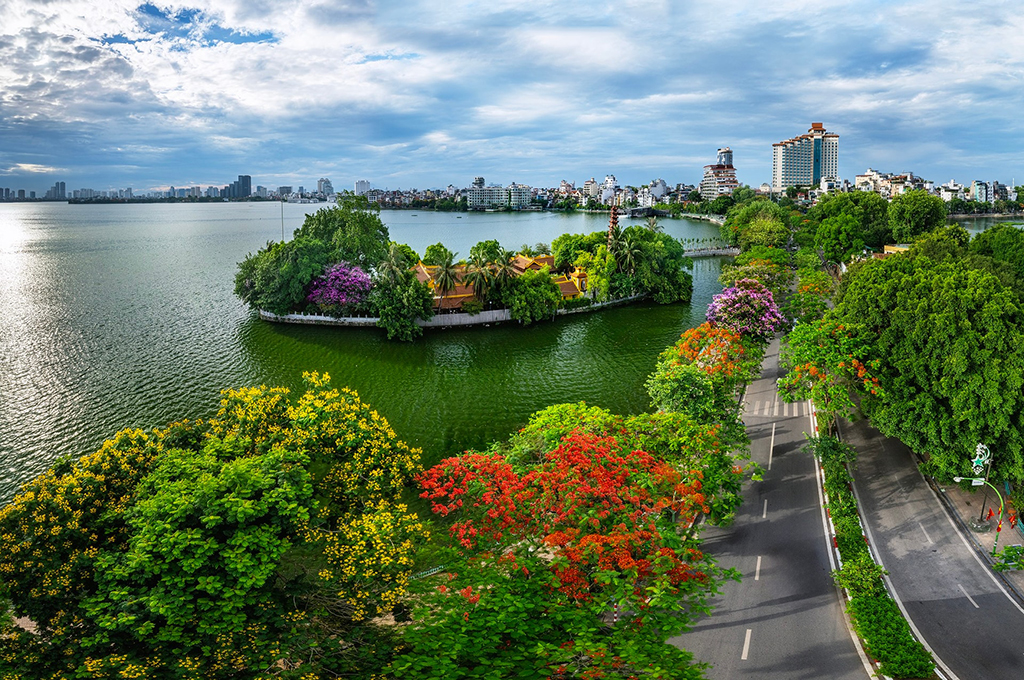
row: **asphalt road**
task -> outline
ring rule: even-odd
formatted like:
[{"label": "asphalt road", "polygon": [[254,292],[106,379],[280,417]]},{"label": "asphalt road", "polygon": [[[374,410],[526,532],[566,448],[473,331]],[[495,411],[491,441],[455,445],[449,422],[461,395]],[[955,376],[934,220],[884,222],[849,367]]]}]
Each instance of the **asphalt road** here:
[{"label": "asphalt road", "polygon": [[884,437],[864,420],[843,428],[844,439],[858,450],[854,482],[871,540],[895,591],[924,641],[941,662],[940,666],[960,680],[1021,680],[1024,676],[1024,610],[1007,593],[990,569],[982,564],[963,539],[918,470],[911,452],[900,441]]},{"label": "asphalt road", "polygon": [[762,367],[762,375],[747,391],[744,410],[753,459],[764,468],[764,481],[749,483],[731,528],[707,528],[704,534],[704,548],[724,566],[736,568],[744,575],[741,583],[727,583],[711,617],[702,619],[690,632],[669,641],[692,652],[696,660],[712,664],[706,676],[713,680],[728,680],[735,678],[864,680],[869,675],[847,628],[839,593],[833,584],[815,473],[817,465],[809,454],[802,451],[805,431],[812,427],[806,403],[786,404],[777,398],[778,342],[772,342]]}]

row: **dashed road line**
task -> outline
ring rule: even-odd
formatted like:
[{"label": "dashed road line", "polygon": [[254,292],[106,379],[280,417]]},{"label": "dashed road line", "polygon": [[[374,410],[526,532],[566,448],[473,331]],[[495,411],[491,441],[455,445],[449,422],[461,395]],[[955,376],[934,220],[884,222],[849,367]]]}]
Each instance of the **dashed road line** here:
[{"label": "dashed road line", "polygon": [[747,660],[748,658],[749,648],[751,639],[752,629],[746,629],[745,638],[742,650],[741,656],[741,660]]},{"label": "dashed road line", "polygon": [[958,587],[976,609],[980,609],[980,607],[977,603],[967,592],[962,585],[958,583]]}]

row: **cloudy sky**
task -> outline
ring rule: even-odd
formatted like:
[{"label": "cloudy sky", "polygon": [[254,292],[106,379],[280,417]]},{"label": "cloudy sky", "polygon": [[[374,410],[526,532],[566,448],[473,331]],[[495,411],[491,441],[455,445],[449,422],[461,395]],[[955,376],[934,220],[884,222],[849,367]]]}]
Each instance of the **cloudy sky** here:
[{"label": "cloudy sky", "polygon": [[0,186],[43,191],[58,179],[75,188],[223,185],[241,173],[253,175],[253,185],[314,185],[324,175],[341,189],[364,177],[380,188],[467,186],[476,174],[504,184],[514,181],[543,186],[614,173],[622,184],[696,182],[720,145],[732,146],[740,180],[754,186],[770,179],[771,143],[803,133],[816,120],[840,135],[840,174],[849,179],[869,166],[882,171],[912,171],[929,179],[1024,181],[1024,12],[1019,1],[721,0],[664,1],[434,0],[209,0],[171,4],[97,0],[0,0]]}]

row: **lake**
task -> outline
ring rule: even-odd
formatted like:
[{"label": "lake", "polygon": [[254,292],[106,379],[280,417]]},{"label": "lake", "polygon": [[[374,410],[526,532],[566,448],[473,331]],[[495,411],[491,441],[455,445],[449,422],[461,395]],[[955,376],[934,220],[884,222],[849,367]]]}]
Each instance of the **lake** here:
[{"label": "lake", "polygon": [[[89,454],[120,428],[159,426],[176,419],[210,417],[216,410],[221,389],[261,383],[300,389],[302,371],[327,371],[336,386],[349,386],[390,421],[399,436],[424,449],[427,461],[504,438],[524,424],[530,413],[551,404],[583,400],[625,414],[648,409],[643,383],[660,353],[686,329],[700,323],[712,295],[720,291],[718,258],[695,260],[692,305],[643,304],[566,317],[524,328],[516,325],[431,331],[414,343],[390,343],[379,330],[276,325],[257,320],[232,294],[236,263],[268,241],[290,234],[317,205],[261,203],[90,205],[15,203],[0,206],[0,504],[59,456]],[[603,230],[607,215],[536,213],[450,213],[383,211],[392,238],[420,251],[439,240],[465,257],[474,243],[493,237],[509,248],[550,241],[561,233]],[[662,220],[666,232],[677,238],[716,237],[718,227],[702,222]]]}]

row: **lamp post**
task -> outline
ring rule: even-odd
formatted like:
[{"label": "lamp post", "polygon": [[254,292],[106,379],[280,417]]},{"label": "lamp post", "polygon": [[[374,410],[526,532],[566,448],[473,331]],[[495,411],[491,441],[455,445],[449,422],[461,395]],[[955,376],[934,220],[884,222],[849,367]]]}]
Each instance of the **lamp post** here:
[{"label": "lamp post", "polygon": [[974,478],[954,477],[954,482],[960,482],[966,480],[970,480],[973,486],[987,485],[995,491],[1000,502],[1000,505],[995,539],[992,551],[993,558],[995,557],[999,534],[1001,531],[1002,518],[1004,507],[1003,498],[997,487],[996,487],[983,478]]}]

